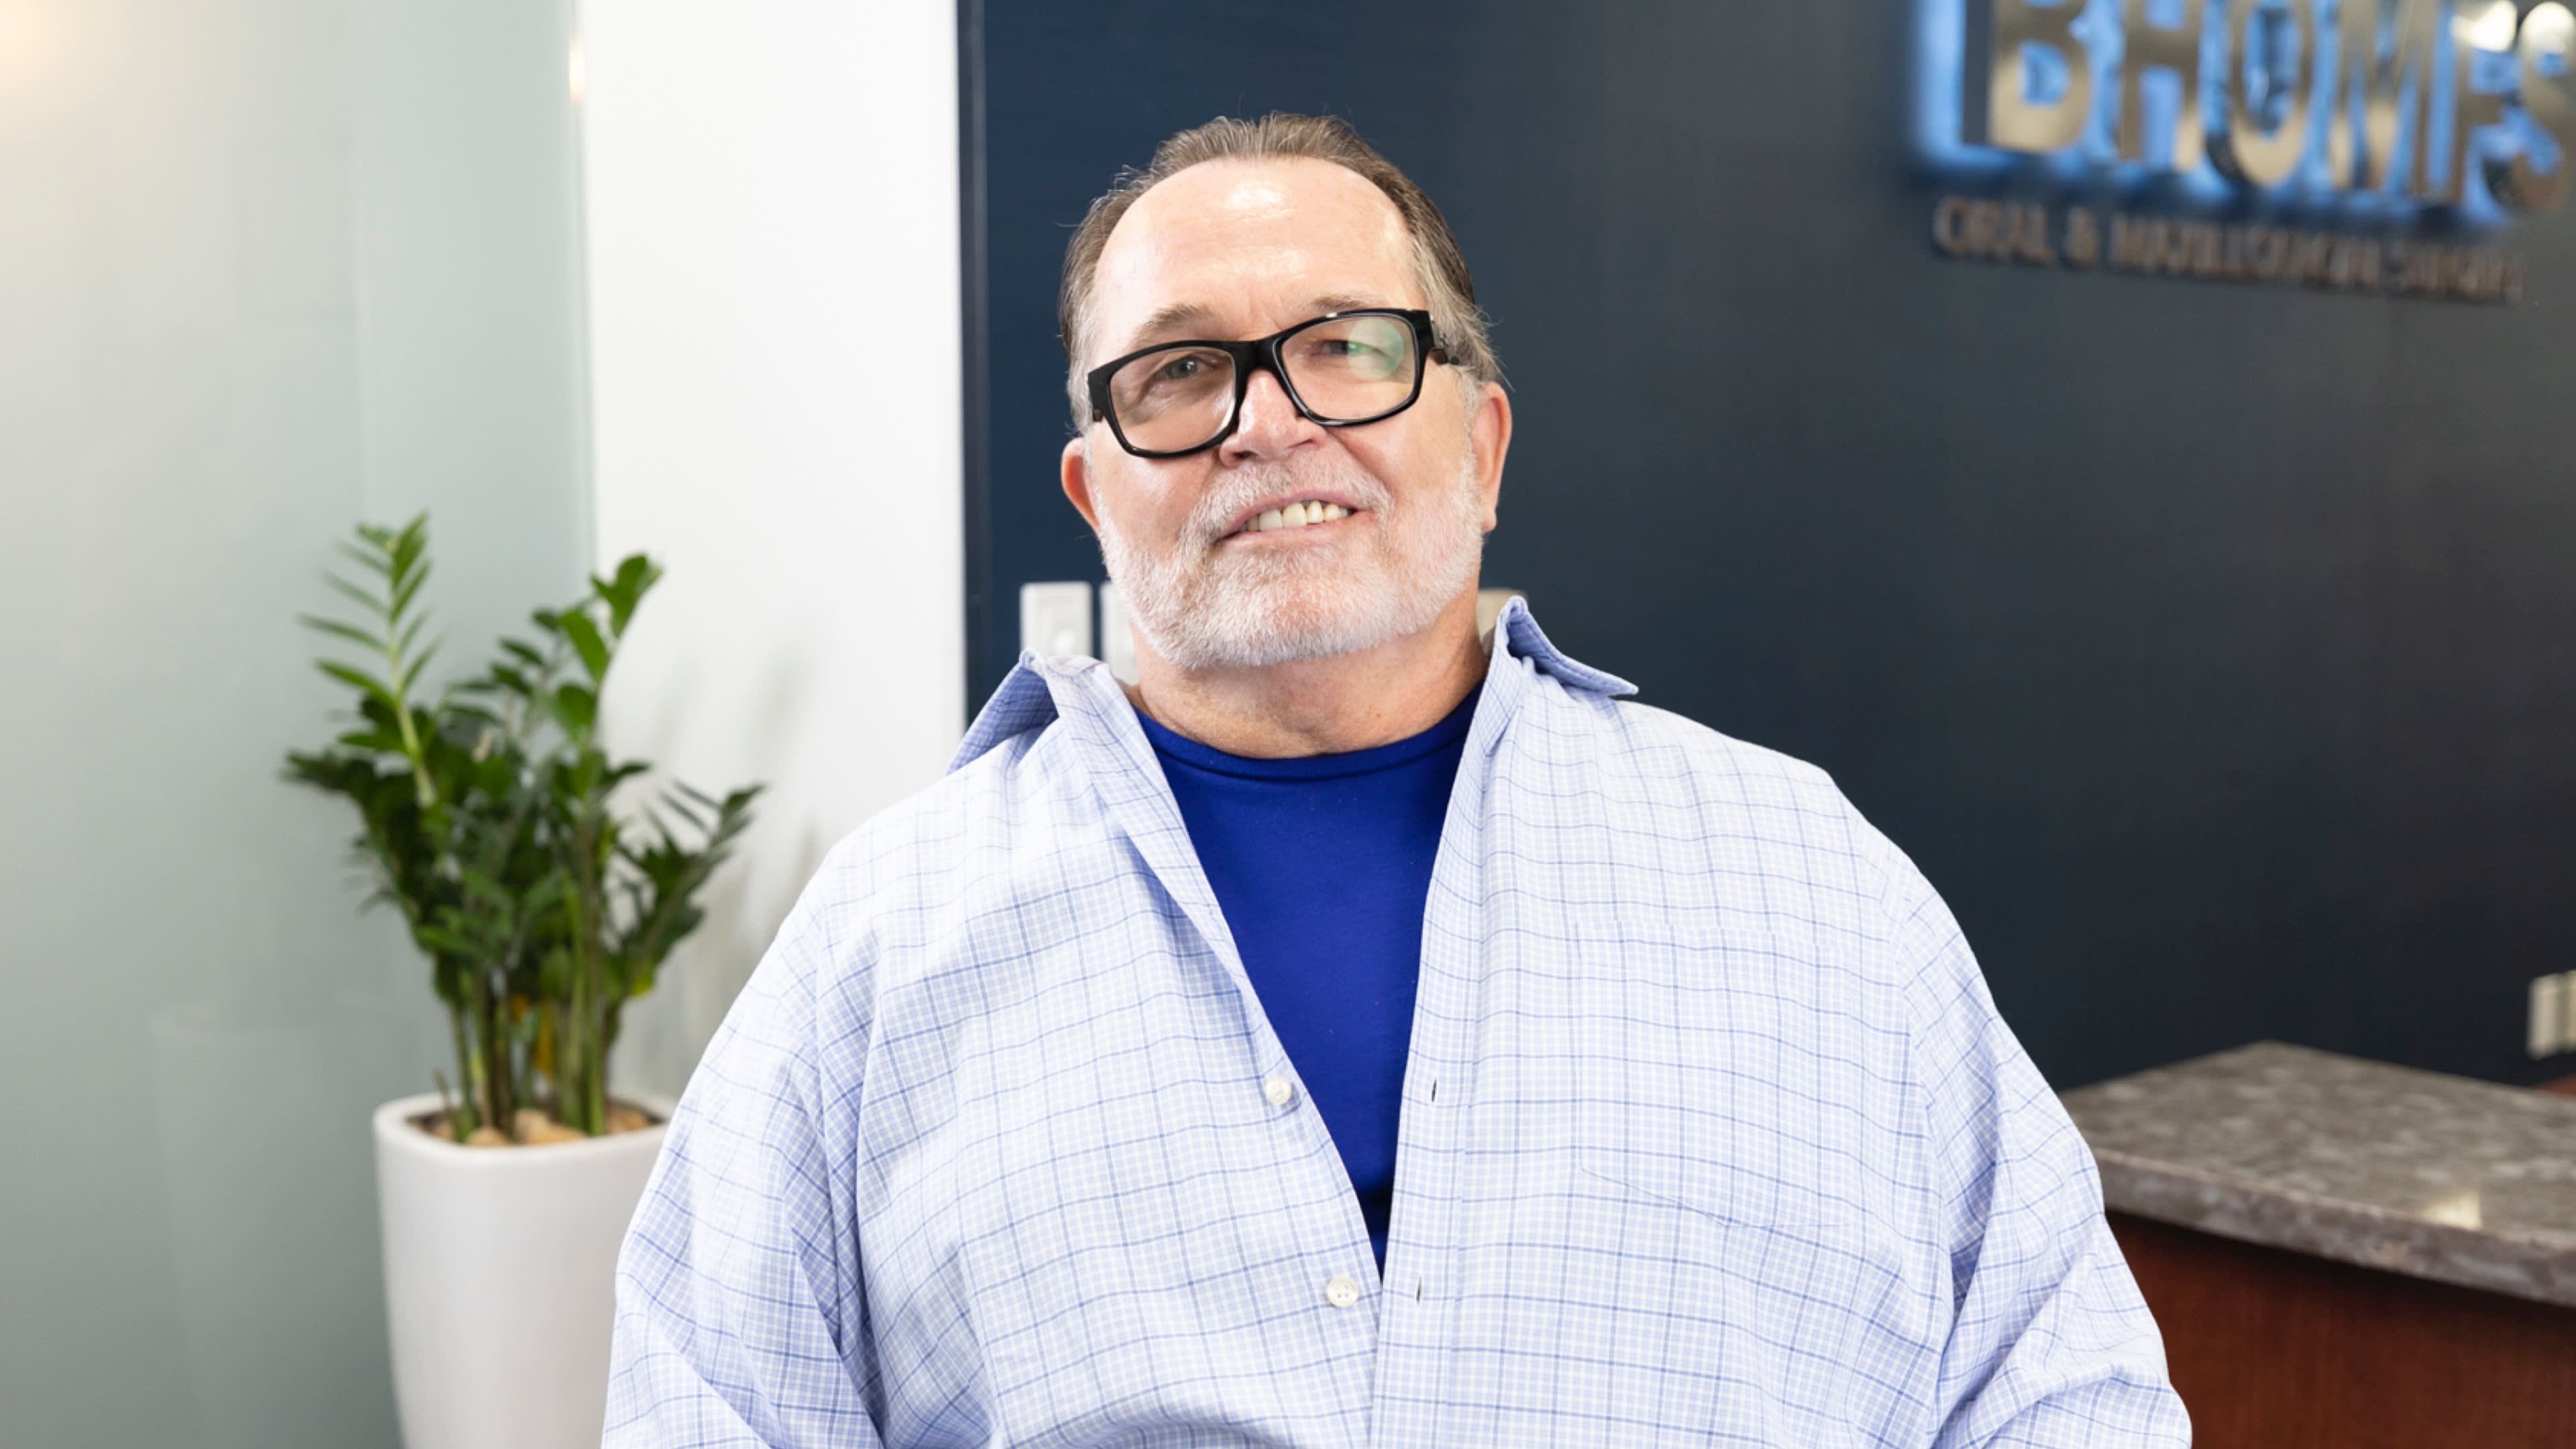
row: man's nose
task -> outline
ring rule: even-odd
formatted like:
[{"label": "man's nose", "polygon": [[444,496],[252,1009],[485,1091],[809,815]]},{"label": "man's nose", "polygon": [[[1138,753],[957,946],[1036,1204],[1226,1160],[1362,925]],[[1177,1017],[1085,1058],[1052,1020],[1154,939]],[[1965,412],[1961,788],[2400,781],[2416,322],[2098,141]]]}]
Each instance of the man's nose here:
[{"label": "man's nose", "polygon": [[1280,379],[1270,369],[1255,369],[1248,383],[1235,430],[1220,447],[1220,460],[1228,464],[1249,459],[1282,456],[1300,446],[1321,439],[1322,429],[1299,413]]}]

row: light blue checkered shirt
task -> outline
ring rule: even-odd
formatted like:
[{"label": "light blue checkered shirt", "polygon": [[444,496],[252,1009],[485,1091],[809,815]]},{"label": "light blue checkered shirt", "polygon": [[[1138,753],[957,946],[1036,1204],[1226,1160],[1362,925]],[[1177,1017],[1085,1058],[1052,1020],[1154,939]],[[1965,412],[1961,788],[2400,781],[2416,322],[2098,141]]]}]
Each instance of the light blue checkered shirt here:
[{"label": "light blue checkered shirt", "polygon": [[[2089,1152],[1997,1014],[1954,920],[1920,874],[1815,769],[1618,697],[1631,686],[1564,657],[1517,602],[1503,616],[1443,835],[1426,913],[1384,1281],[1340,1158],[1261,1011],[1151,749],[1115,680],[1091,660],[1024,660],[980,716],[945,780],[864,826],[831,853],[730,1014],[682,1100],[621,1256],[609,1446],[1544,1446],[2119,1446],[2188,1444],[2157,1333],[2104,1221]],[[1333,910],[1330,879],[1281,879],[1277,887]]]}]

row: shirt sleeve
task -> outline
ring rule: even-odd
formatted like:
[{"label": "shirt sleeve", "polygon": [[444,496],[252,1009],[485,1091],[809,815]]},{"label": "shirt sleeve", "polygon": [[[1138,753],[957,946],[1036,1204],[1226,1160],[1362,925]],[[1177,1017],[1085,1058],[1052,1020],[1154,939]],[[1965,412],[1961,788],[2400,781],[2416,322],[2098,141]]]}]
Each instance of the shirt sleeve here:
[{"label": "shirt sleeve", "polygon": [[2002,1020],[1955,921],[1926,881],[1900,855],[1889,899],[1905,959],[1923,963],[1913,982],[1917,1075],[1924,1089],[1933,1176],[1940,1186],[1955,1312],[1937,1373],[1930,1442],[1937,1449],[2064,1449],[2190,1445],[2190,1421],[2168,1378],[2161,1336],[2106,1222],[2093,1157],[2059,1101]]},{"label": "shirt sleeve", "polygon": [[869,1359],[854,1228],[829,1186],[814,1001],[825,953],[821,918],[810,888],[719,1028],[670,1123],[660,1157],[623,1245],[619,1265],[604,1449],[873,1449],[882,1442],[867,1399]]}]

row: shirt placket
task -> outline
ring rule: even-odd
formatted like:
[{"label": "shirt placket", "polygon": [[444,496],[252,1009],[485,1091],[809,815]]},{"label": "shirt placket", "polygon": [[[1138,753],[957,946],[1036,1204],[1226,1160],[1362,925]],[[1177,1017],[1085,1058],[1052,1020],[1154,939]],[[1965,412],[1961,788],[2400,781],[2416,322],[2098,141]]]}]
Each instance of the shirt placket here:
[{"label": "shirt placket", "polygon": [[1123,702],[1095,694],[1094,671],[1072,676],[1049,674],[1060,716],[1077,724],[1084,734],[1086,764],[1110,821],[1133,841],[1148,870],[1188,920],[1237,991],[1253,1038],[1239,1089],[1261,1099],[1265,1128],[1293,1134],[1290,1150],[1282,1154],[1300,1171],[1327,1176],[1333,1190],[1273,1193],[1273,1206],[1291,1219],[1294,1242],[1305,1246],[1298,1293],[1321,1315],[1336,1397],[1364,1416],[1371,1397],[1382,1289],[1364,1219],[1341,1156],[1260,1004],[1204,871],[1191,848],[1179,809],[1144,737]]},{"label": "shirt placket", "polygon": [[1482,887],[1485,845],[1484,805],[1502,738],[1528,680],[1498,636],[1444,825],[1425,913],[1422,955],[1399,1131],[1385,1295],[1380,1307],[1371,1443],[1386,1447],[1438,1444],[1460,1281],[1460,1184],[1469,1108],[1475,1097],[1477,1023],[1482,993]]}]

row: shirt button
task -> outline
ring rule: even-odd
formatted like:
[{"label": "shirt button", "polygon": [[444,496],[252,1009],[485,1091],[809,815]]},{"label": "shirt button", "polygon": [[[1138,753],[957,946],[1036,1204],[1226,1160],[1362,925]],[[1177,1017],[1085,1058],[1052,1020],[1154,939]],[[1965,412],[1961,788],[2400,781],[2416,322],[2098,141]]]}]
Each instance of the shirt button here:
[{"label": "shirt button", "polygon": [[1286,1107],[1294,1097],[1294,1089],[1291,1083],[1283,1077],[1274,1076],[1266,1080],[1263,1087],[1264,1096],[1274,1107]]},{"label": "shirt button", "polygon": [[1336,1276],[1329,1281],[1325,1289],[1325,1296],[1328,1303],[1337,1308],[1349,1308],[1358,1302],[1361,1293],[1355,1281],[1346,1276]]}]

